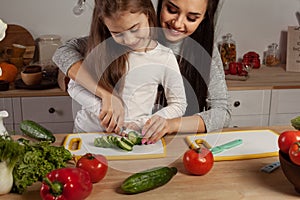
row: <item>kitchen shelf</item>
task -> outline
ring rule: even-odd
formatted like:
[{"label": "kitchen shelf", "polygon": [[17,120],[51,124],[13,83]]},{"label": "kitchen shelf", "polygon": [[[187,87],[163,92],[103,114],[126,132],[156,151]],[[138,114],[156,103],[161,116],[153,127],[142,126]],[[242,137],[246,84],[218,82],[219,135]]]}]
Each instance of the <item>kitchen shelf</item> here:
[{"label": "kitchen shelf", "polygon": [[228,90],[252,90],[279,89],[300,89],[300,73],[298,72],[287,72],[284,65],[280,66],[268,67],[264,65],[257,69],[252,69],[249,73],[249,78],[245,81],[227,80],[226,83],[227,81]]}]

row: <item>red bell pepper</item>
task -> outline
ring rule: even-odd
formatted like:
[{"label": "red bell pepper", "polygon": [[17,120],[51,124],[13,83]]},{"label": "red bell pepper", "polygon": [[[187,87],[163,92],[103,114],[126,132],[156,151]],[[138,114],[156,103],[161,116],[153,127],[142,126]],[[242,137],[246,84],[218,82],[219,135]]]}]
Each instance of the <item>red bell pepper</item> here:
[{"label": "red bell pepper", "polygon": [[89,196],[92,190],[92,183],[88,172],[82,169],[78,168],[62,168],[51,171],[44,179],[40,191],[40,195],[43,200],[82,200]]}]

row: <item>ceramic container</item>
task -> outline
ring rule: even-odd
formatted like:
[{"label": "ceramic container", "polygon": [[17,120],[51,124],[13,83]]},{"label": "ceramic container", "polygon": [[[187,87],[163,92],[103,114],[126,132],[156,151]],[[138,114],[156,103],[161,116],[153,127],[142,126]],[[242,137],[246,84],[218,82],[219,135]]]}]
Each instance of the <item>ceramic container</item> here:
[{"label": "ceramic container", "polygon": [[23,81],[26,85],[37,85],[41,83],[42,79],[42,73],[41,66],[35,65],[30,65],[25,67],[24,71],[21,72],[21,77]]},{"label": "ceramic container", "polygon": [[288,180],[294,187],[297,192],[300,193],[300,166],[293,163],[291,161],[288,155],[283,153],[284,152],[279,151],[279,158],[281,167],[284,174]]}]

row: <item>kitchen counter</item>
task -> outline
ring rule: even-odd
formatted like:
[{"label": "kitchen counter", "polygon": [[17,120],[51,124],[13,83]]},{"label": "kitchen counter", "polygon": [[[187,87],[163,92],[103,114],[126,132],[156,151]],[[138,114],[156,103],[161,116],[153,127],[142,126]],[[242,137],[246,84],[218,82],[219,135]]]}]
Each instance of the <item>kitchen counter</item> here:
[{"label": "kitchen counter", "polygon": [[63,91],[59,88],[58,87],[56,88],[41,90],[36,90],[18,89],[13,89],[13,88],[7,91],[1,91],[0,94],[0,98],[11,97],[40,97],[57,96],[68,96],[68,93]]},{"label": "kitchen counter", "polygon": [[300,72],[286,72],[284,66],[280,66],[268,67],[263,65],[259,68],[250,70],[249,74],[249,78],[245,81],[233,80],[227,80],[227,85],[229,90],[249,90],[270,89],[291,89],[300,88]]},{"label": "kitchen counter", "polygon": [[[92,193],[86,200],[100,199],[103,200],[117,200],[136,199],[140,198],[144,200],[169,199],[214,199],[218,200],[222,199],[263,199],[261,200],[270,199],[299,199],[299,194],[296,193],[292,185],[288,182],[280,168],[269,174],[260,172],[260,168],[273,162],[278,161],[278,157],[274,157],[234,161],[223,161],[215,162],[211,171],[207,174],[203,176],[193,176],[186,173],[182,163],[182,155],[188,148],[184,140],[185,134],[178,136],[166,136],[167,150],[167,154],[166,158],[135,160],[109,161],[109,168],[106,176],[101,182],[94,184]],[[126,195],[119,192],[119,187],[123,180],[130,175],[129,171],[136,170],[146,169],[152,166],[162,166],[166,165],[178,167],[178,172],[169,183],[154,190],[134,195]],[[4,199],[15,200],[25,200],[40,199],[39,194],[40,183],[37,183],[30,187],[24,195],[11,194],[0,196],[0,200]],[[280,126],[275,127],[257,127],[245,128],[242,130],[257,129],[270,129],[280,133],[285,130],[292,129],[290,126]],[[61,145],[65,135],[57,134],[57,145]],[[233,129],[224,129],[228,131]]]},{"label": "kitchen counter", "polygon": [[[258,69],[252,69],[249,74],[249,78],[245,81],[235,80],[226,80],[228,88],[228,90],[248,90],[271,89],[289,89],[300,88],[300,73],[294,72],[285,72],[284,66],[270,67],[262,66]],[[15,89],[12,87],[7,91],[0,91],[0,98],[9,97],[33,97],[56,96],[67,96],[68,94],[67,92],[63,91],[59,88],[56,88],[44,90],[37,90]]]}]

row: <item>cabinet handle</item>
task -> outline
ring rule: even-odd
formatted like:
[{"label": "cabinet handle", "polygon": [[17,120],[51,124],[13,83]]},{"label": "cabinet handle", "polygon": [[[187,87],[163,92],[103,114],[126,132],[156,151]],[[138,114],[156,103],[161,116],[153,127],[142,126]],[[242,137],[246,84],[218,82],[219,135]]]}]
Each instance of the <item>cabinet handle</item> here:
[{"label": "cabinet handle", "polygon": [[49,108],[48,112],[50,113],[54,113],[55,111],[55,109],[51,107],[52,108]]},{"label": "cabinet handle", "polygon": [[234,103],[234,107],[239,107],[240,106],[240,102],[239,101],[235,101]]}]

